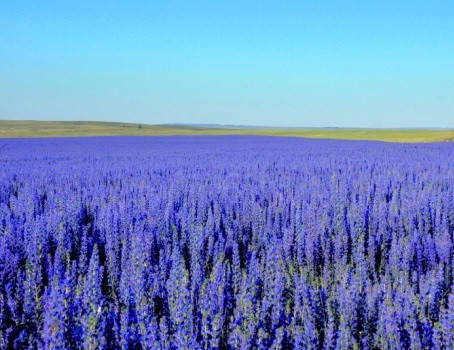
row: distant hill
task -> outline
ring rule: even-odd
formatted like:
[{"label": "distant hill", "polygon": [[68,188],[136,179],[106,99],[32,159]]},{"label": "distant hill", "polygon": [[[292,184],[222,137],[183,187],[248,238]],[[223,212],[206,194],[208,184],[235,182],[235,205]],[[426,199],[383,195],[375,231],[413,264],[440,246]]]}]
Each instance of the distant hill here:
[{"label": "distant hill", "polygon": [[0,120],[0,138],[31,137],[100,136],[131,135],[147,135],[258,135],[337,139],[364,140],[374,140],[394,142],[431,142],[454,141],[454,129],[375,129],[345,128],[283,128],[206,124],[202,125],[190,124],[186,125],[182,124],[154,125],[145,124],[110,122],[86,121],[32,121]]}]

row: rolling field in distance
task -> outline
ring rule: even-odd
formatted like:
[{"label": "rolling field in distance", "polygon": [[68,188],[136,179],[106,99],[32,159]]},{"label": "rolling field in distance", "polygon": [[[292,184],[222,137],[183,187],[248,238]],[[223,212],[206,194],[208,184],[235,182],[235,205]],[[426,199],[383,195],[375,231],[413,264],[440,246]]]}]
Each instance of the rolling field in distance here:
[{"label": "rolling field in distance", "polygon": [[282,136],[330,139],[361,140],[372,140],[392,142],[437,142],[454,141],[454,129],[383,129],[327,128],[279,128],[223,126],[161,125],[156,125],[114,122],[82,121],[30,121],[0,120],[0,138],[47,137],[96,136],[110,136],[121,135],[126,136],[163,135],[249,135]]}]

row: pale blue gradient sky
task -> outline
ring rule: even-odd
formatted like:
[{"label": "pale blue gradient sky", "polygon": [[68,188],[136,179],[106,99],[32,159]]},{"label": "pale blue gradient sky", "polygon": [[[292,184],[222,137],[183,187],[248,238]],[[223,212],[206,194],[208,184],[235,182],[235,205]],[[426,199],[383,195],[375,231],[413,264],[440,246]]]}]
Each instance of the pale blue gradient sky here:
[{"label": "pale blue gradient sky", "polygon": [[385,127],[454,127],[454,1],[405,1],[150,1],[115,4],[111,1],[60,1],[2,1],[0,7],[0,119],[99,120],[159,123],[209,123],[290,126]]}]

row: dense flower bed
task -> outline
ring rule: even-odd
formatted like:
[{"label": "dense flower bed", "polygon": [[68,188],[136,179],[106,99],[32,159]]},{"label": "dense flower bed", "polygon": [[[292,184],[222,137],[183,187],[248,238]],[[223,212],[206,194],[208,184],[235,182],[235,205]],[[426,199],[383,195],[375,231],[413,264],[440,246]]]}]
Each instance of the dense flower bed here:
[{"label": "dense flower bed", "polygon": [[125,137],[0,140],[0,348],[93,349],[224,349],[230,348],[255,349],[389,349],[454,348],[454,144],[398,144],[238,136],[214,137]]}]

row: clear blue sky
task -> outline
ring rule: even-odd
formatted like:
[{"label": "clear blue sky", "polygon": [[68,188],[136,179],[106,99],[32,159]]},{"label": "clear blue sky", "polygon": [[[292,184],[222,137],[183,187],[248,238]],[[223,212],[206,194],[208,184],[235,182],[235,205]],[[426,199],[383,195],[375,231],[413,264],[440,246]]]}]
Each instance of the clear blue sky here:
[{"label": "clear blue sky", "polygon": [[292,126],[385,127],[454,127],[454,1],[387,1],[169,1],[1,1],[0,9],[0,119],[101,120],[159,123],[209,123]]}]

